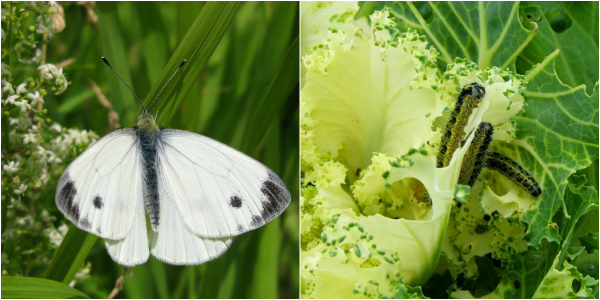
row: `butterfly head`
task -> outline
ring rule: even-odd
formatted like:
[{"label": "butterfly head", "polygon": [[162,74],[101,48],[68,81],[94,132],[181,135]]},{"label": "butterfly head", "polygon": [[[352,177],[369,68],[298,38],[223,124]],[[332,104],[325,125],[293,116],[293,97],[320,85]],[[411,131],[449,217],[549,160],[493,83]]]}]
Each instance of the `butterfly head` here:
[{"label": "butterfly head", "polygon": [[155,121],[155,117],[151,115],[149,110],[143,109],[142,110],[142,111],[139,117],[138,116],[138,121],[136,125],[139,129],[146,131],[150,133],[154,133],[160,131],[159,127],[158,126]]},{"label": "butterfly head", "polygon": [[146,109],[143,104],[131,89],[114,69],[110,64],[106,58],[102,57],[102,59],[105,63],[121,80],[131,92],[138,101],[142,107],[142,111],[139,117],[137,122],[136,127],[143,131],[152,134],[159,132],[160,128],[156,124],[156,117],[154,117],[150,114],[150,110],[164,89],[177,73],[186,62],[187,61],[185,58],[176,70],[171,76],[167,82],[160,91],[150,106]]}]

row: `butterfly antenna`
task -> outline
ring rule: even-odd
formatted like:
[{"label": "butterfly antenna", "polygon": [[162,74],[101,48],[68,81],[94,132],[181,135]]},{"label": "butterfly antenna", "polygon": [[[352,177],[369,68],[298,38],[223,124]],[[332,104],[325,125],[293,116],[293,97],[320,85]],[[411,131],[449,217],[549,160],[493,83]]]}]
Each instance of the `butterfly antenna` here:
[{"label": "butterfly antenna", "polygon": [[109,67],[119,78],[126,86],[138,101],[142,107],[143,110],[144,108],[144,107],[142,103],[132,90],[116,71],[114,69],[110,64],[105,57],[102,57],[102,59],[105,63],[105,64],[109,66]]},{"label": "butterfly antenna", "polygon": [[168,81],[163,87],[150,106],[148,110],[150,110],[152,106],[153,106],[155,102],[163,91],[164,89],[170,82],[173,78],[178,72],[181,68],[186,62],[188,60],[184,59],[177,69],[172,75],[169,79]]}]

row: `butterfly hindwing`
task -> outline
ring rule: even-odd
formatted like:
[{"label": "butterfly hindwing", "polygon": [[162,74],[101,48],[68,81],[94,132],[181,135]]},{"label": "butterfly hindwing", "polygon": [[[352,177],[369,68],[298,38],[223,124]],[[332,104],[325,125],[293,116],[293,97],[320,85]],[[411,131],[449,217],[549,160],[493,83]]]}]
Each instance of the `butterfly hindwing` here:
[{"label": "butterfly hindwing", "polygon": [[140,155],[134,128],[122,128],[109,134],[92,145],[71,163],[63,173],[58,183],[55,199],[57,206],[65,216],[79,228],[104,238],[115,240],[125,238],[132,226],[137,203],[143,200],[141,184],[141,172]]},{"label": "butterfly hindwing", "polygon": [[148,230],[150,245],[150,251],[154,257],[162,261],[175,265],[183,265],[200,264],[218,257],[226,251],[231,244],[232,238],[216,239],[203,238],[191,232],[185,225],[181,215],[172,200],[166,192],[164,186],[160,185],[158,190],[160,205],[160,213],[161,217],[155,233],[148,224]]},{"label": "butterfly hindwing", "polygon": [[191,132],[169,129],[163,129],[157,143],[159,181],[159,185],[169,197],[181,215],[186,226],[194,233],[202,237],[215,238],[232,237],[261,226],[279,215],[289,204],[291,197],[282,180],[271,170],[259,162],[240,152],[215,140]]},{"label": "butterfly hindwing", "polygon": [[149,256],[149,247],[146,216],[144,204],[142,201],[137,201],[134,213],[134,218],[131,230],[129,232],[123,239],[117,240],[104,239],[105,245],[109,254],[114,261],[122,265],[131,266],[141,264],[147,261]]}]

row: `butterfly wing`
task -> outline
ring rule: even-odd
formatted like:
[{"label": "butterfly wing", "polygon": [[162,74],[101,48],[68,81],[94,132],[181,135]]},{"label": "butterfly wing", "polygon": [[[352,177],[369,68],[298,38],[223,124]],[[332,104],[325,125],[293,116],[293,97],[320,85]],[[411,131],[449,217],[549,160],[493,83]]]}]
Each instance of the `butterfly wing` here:
[{"label": "butterfly wing", "polygon": [[[163,185],[159,185],[160,213],[161,217],[155,233],[148,224],[148,231],[150,239],[150,252],[158,259],[167,263],[177,265],[183,265],[200,264],[215,259],[225,252],[231,244],[232,238],[215,239],[203,238],[193,233],[185,225],[181,214],[177,209],[173,201],[165,190]],[[159,178],[163,176],[159,172]]]},{"label": "butterfly wing", "polygon": [[122,265],[131,266],[141,264],[147,261],[149,256],[149,247],[147,229],[147,224],[144,204],[143,201],[137,201],[134,214],[133,226],[125,238],[118,240],[114,240],[104,239],[105,245],[109,254],[114,261]]},{"label": "butterfly wing", "polygon": [[159,192],[161,220],[155,233],[147,220],[143,202],[138,202],[132,229],[124,239],[118,240],[104,240],[109,254],[114,261],[124,266],[134,266],[146,262],[150,252],[158,259],[169,264],[180,265],[187,265],[200,264],[215,259],[225,252],[231,244],[231,238],[219,239],[209,239],[198,236],[191,232],[183,223],[182,216],[161,187]]},{"label": "butterfly wing", "polygon": [[79,228],[104,238],[115,240],[123,239],[132,227],[134,217],[138,203],[143,203],[143,194],[141,183],[141,172],[140,152],[137,137],[133,128],[123,128],[109,134],[92,145],[71,163],[62,174],[58,183],[55,200],[60,211]]},{"label": "butterfly wing", "polygon": [[235,236],[261,226],[278,216],[289,204],[291,196],[281,179],[272,170],[250,157],[228,146],[204,136],[186,131],[170,129],[163,129],[157,143],[159,178],[159,189],[169,198],[183,219],[184,223],[191,232],[204,238],[219,238]]}]

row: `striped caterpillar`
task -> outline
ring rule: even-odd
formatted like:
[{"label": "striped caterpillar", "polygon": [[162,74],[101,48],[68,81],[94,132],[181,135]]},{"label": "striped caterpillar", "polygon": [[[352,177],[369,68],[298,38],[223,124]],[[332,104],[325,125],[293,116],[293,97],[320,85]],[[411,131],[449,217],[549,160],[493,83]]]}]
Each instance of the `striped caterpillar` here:
[{"label": "striped caterpillar", "polygon": [[472,83],[463,87],[449,121],[446,126],[444,134],[441,141],[440,149],[437,156],[437,167],[440,168],[447,167],[456,149],[458,148],[461,141],[465,135],[464,129],[474,108],[478,107],[481,100],[485,95],[485,88],[477,83]]},{"label": "striped caterpillar", "polygon": [[[498,172],[505,176],[535,197],[539,196],[542,192],[541,188],[532,176],[517,163],[513,160],[499,153],[487,151],[492,141],[493,127],[489,122],[481,122],[475,131],[473,139],[464,157],[459,176],[458,184],[473,186],[484,167]],[[437,156],[437,167],[440,168],[448,166],[454,152],[463,145],[466,140],[462,140],[465,134],[464,129],[472,112],[479,104],[481,100],[485,95],[485,89],[477,83],[472,83],[465,86],[462,90],[459,96],[455,107],[453,111],[442,138],[440,149]]]},{"label": "striped caterpillar", "polygon": [[535,197],[539,196],[542,192],[540,187],[533,177],[526,171],[515,161],[499,153],[491,152],[486,156],[485,165],[489,169],[497,171],[505,176],[519,186],[528,191],[531,195]]},{"label": "striped caterpillar", "polygon": [[481,171],[485,164],[485,158],[487,154],[489,146],[492,140],[493,130],[493,126],[487,122],[481,122],[477,128],[472,142],[467,151],[463,160],[458,181],[458,184],[473,186]]}]

